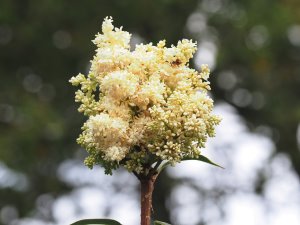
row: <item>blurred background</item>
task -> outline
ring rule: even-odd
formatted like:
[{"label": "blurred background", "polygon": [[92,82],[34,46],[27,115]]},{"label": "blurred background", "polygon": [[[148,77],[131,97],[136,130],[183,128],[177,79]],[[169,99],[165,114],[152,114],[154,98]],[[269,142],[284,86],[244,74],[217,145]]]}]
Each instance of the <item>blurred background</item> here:
[{"label": "blurred background", "polygon": [[96,47],[90,42],[100,30],[102,21],[107,16],[113,16],[115,25],[133,33],[132,45],[165,39],[168,45],[175,44],[182,38],[191,38],[198,42],[198,50],[192,63],[197,68],[203,63],[209,64],[212,70],[211,80],[213,97],[216,103],[215,112],[224,118],[217,130],[217,136],[209,141],[203,153],[225,167],[225,170],[192,161],[183,163],[168,169],[159,177],[154,194],[154,218],[176,225],[284,225],[300,225],[300,1],[296,0],[108,0],[71,1],[55,0],[1,0],[0,5],[0,198],[0,225],[65,225],[82,218],[98,218],[107,217],[118,219],[123,225],[139,225],[139,188],[136,178],[122,170],[117,170],[113,176],[105,176],[101,167],[89,170],[82,164],[86,153],[75,142],[85,118],[76,111],[78,106],[74,101],[74,88],[68,83],[69,77],[87,72]]}]

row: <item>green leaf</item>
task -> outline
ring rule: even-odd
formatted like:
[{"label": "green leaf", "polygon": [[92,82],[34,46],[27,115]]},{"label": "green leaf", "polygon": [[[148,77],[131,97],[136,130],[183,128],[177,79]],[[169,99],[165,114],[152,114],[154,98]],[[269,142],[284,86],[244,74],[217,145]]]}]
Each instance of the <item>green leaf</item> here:
[{"label": "green leaf", "polygon": [[[220,168],[225,169],[225,168],[212,161],[206,157],[202,155],[198,156],[198,158],[193,158],[187,157],[182,159],[182,161],[192,160],[196,160],[210,164]],[[171,165],[171,163],[167,161],[168,162],[163,163],[158,169],[158,173],[159,173],[169,165]]]},{"label": "green leaf", "polygon": [[182,161],[191,160],[196,160],[204,162],[215,166],[223,169],[225,168],[213,162],[209,159],[206,157],[202,155],[201,155],[197,158],[188,158],[188,157],[183,159]]},{"label": "green leaf", "polygon": [[154,225],[171,225],[171,224],[160,221],[154,221]]},{"label": "green leaf", "polygon": [[72,225],[121,225],[120,223],[114,220],[110,219],[83,219],[85,220],[80,220],[76,222],[71,224]]}]

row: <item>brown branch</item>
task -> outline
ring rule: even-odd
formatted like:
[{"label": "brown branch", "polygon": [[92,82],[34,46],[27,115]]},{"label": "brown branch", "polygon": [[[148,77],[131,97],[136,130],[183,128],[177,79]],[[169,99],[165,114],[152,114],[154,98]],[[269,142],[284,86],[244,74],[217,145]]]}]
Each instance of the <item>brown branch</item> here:
[{"label": "brown branch", "polygon": [[152,195],[154,188],[154,184],[157,177],[157,176],[156,172],[155,174],[149,174],[148,176],[144,176],[140,178],[141,190],[141,225],[151,225],[151,220],[152,200]]}]

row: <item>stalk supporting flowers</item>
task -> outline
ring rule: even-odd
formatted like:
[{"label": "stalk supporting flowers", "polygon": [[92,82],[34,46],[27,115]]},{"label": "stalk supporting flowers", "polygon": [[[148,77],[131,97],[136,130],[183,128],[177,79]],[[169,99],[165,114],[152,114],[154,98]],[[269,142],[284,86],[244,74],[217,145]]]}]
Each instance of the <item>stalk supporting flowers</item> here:
[{"label": "stalk supporting flowers", "polygon": [[196,43],[186,39],[178,42],[176,46],[167,47],[164,40],[155,44],[138,44],[132,52],[129,45],[131,34],[119,28],[115,28],[112,24],[112,18],[106,18],[102,25],[102,33],[97,35],[93,41],[97,48],[96,53],[91,62],[91,67],[87,76],[80,74],[70,79],[71,84],[80,88],[76,92],[75,101],[80,103],[79,111],[88,117],[82,128],[82,133],[77,140],[79,144],[85,148],[89,154],[84,163],[90,168],[98,164],[105,168],[105,173],[112,174],[113,170],[121,166],[133,173],[138,177],[141,183],[141,213],[142,225],[150,225],[152,194],[155,180],[161,170],[167,165],[173,165],[187,159],[194,159],[214,164],[201,154],[201,148],[205,147],[206,139],[215,135],[215,126],[220,123],[220,118],[212,114],[213,102],[207,93],[210,89],[210,84],[208,80],[210,71],[207,65],[202,65],[200,73],[189,67],[189,62],[196,50]]},{"label": "stalk supporting flowers", "polygon": [[141,190],[141,225],[149,225],[151,224],[151,220],[152,202],[152,196],[154,188],[154,184],[156,180],[157,176],[157,174],[152,174],[152,175],[145,177],[140,178]]}]

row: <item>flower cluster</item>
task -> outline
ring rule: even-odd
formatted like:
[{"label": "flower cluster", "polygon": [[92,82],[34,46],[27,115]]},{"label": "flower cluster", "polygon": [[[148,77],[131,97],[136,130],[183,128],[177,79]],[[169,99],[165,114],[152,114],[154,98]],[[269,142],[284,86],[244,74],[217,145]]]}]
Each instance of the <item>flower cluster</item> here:
[{"label": "flower cluster", "polygon": [[210,71],[207,65],[202,65],[200,72],[189,68],[189,62],[196,50],[196,44],[186,39],[178,42],[177,46],[165,47],[165,41],[160,41],[157,45],[149,44],[143,44],[137,45],[134,51],[130,51],[130,34],[120,28],[114,28],[112,18],[106,18],[102,25],[102,34],[97,34],[94,43],[97,47],[96,53],[91,63],[91,68],[87,76],[80,74],[70,79],[72,85],[81,87],[76,93],[75,101],[80,102],[79,111],[89,117],[82,128],[83,132],[78,139],[78,143],[88,151],[89,155],[85,160],[86,166],[93,167],[96,163],[104,166],[107,173],[121,165],[130,171],[138,174],[142,173],[154,163],[166,160],[172,165],[186,158],[196,158],[200,155],[208,136],[214,136],[214,128],[220,121],[219,117],[211,114],[213,102],[206,92],[211,89],[208,79]]}]

